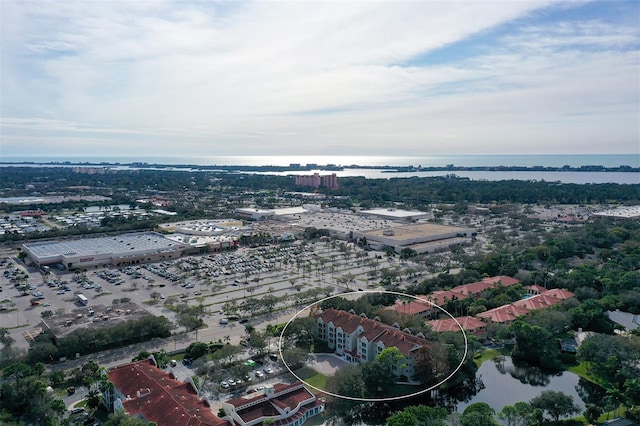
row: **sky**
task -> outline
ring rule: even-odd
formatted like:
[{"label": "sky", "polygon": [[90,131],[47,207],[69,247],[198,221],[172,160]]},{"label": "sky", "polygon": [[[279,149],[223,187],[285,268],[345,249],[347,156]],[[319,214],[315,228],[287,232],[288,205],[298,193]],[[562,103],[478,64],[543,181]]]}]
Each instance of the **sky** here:
[{"label": "sky", "polygon": [[87,156],[371,155],[392,156],[527,154],[640,154],[640,1],[628,1],[384,1],[252,1],[126,0],[64,1],[1,0],[0,5],[0,157]]}]

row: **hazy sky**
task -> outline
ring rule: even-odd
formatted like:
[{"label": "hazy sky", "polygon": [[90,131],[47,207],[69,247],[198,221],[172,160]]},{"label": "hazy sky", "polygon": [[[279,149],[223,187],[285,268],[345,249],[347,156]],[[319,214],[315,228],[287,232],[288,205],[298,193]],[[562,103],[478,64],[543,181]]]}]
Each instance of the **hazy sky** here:
[{"label": "hazy sky", "polygon": [[640,153],[640,4],[637,0],[593,2],[523,1],[160,1],[59,1],[1,0],[1,156],[55,156],[304,155],[316,154],[397,156],[463,154]]}]

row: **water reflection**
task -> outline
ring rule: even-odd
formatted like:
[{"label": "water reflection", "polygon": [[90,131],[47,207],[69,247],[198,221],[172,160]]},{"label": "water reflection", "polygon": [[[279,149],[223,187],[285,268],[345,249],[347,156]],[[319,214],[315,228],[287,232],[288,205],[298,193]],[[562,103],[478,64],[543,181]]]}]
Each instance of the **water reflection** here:
[{"label": "water reflection", "polygon": [[482,383],[479,388],[468,387],[469,392],[463,392],[455,395],[455,410],[461,412],[470,404],[478,402],[485,402],[497,411],[501,410],[505,405],[512,405],[520,401],[528,402],[545,390],[559,391],[572,396],[576,404],[583,410],[586,402],[597,401],[599,388],[581,379],[576,375],[568,371],[560,372],[547,371],[537,367],[518,365],[514,365],[510,357],[500,357],[482,364],[477,373],[477,382]]},{"label": "water reflection", "polygon": [[510,374],[513,378],[518,380],[524,384],[528,384],[532,386],[540,386],[545,387],[549,385],[551,376],[558,375],[558,372],[554,371],[544,370],[536,366],[519,365],[515,363],[511,364],[506,364],[504,358],[506,357],[500,357],[501,359],[495,361],[496,369],[502,374]]}]

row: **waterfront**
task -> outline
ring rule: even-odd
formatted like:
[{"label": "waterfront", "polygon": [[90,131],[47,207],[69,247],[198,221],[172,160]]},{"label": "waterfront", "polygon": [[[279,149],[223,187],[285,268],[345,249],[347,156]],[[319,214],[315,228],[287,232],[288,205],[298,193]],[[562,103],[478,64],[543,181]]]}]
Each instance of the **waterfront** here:
[{"label": "waterfront", "polygon": [[[210,170],[214,166],[262,167],[279,167],[279,170],[239,170],[234,172],[282,176],[318,173],[322,174],[335,173],[339,178],[362,177],[369,179],[382,179],[443,176],[454,175],[476,181],[491,181],[512,180],[557,182],[575,184],[600,184],[605,183],[640,184],[640,172],[618,171],[587,171],[578,169],[585,166],[601,166],[607,168],[616,168],[621,166],[640,167],[640,155],[535,155],[527,156],[505,155],[501,156],[444,156],[432,157],[312,156],[256,157],[252,156],[232,157],[202,157],[194,158],[150,157],[146,158],[126,157],[79,157],[75,158],[37,157],[4,157],[0,167],[75,167],[80,166],[103,167],[115,170],[154,170],[198,172],[205,171],[225,172],[225,170]],[[443,167],[452,166],[465,168],[480,167],[558,167],[569,166],[574,169],[564,171],[550,170],[423,170],[397,171],[404,167]],[[314,165],[308,170],[282,170],[286,167]]]},{"label": "waterfront", "polygon": [[512,405],[520,401],[528,402],[545,390],[550,390],[562,392],[573,397],[575,403],[584,411],[585,404],[591,403],[598,398],[599,388],[585,381],[575,374],[568,371],[558,372],[546,372],[536,367],[527,367],[515,366],[510,357],[501,357],[482,363],[476,375],[483,383],[485,387],[469,400],[457,404],[457,412],[463,412],[466,407],[477,402],[485,402],[498,412],[506,405]]},{"label": "waterfront", "polygon": [[115,157],[40,157],[34,156],[4,157],[1,162],[31,162],[35,163],[66,162],[78,163],[83,162],[95,164],[105,163],[118,164],[140,163],[163,165],[230,166],[287,166],[294,164],[334,165],[344,167],[356,165],[375,167],[389,166],[396,167],[443,167],[450,165],[465,167],[474,167],[478,166],[489,167],[508,166],[533,167],[538,166],[551,167],[600,165],[604,167],[617,167],[623,165],[640,168],[640,153],[614,154],[590,155],[575,154],[557,155],[461,155],[439,156],[418,155],[414,156],[354,156],[346,155],[302,156],[298,155],[276,156],[212,156],[202,155],[195,157]]},{"label": "waterfront", "polygon": [[354,169],[345,168],[339,171],[331,172],[318,170],[304,171],[264,172],[256,172],[260,174],[281,175],[279,176],[309,174],[318,173],[322,174],[335,173],[339,177],[363,177],[369,179],[379,179],[444,176],[454,174],[459,177],[468,178],[475,181],[485,180],[490,181],[510,180],[541,181],[580,184],[595,184],[606,183],[629,184],[640,184],[640,172],[593,172],[571,171],[562,172],[554,171],[438,171],[412,172],[393,172],[381,169],[366,169],[362,168]]}]

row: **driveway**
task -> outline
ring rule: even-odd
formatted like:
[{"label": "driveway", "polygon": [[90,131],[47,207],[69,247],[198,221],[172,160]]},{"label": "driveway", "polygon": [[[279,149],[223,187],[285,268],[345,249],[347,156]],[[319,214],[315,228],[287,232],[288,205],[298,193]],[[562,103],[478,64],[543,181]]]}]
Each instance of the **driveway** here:
[{"label": "driveway", "polygon": [[337,356],[330,354],[313,354],[307,362],[309,367],[325,375],[330,376],[334,374],[339,369],[344,366],[349,364],[348,362],[342,359]]}]

